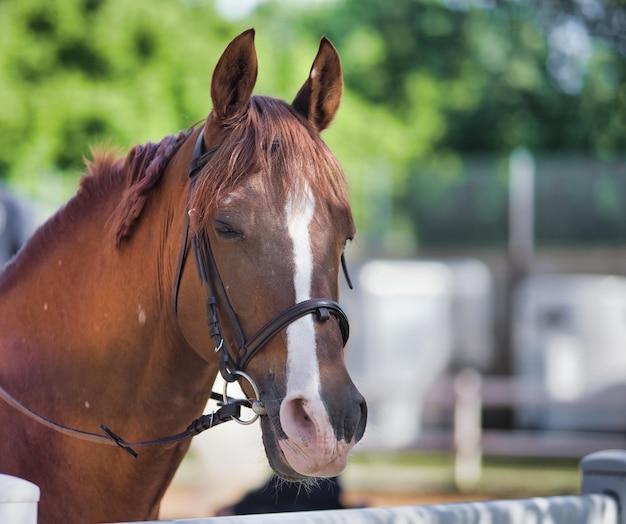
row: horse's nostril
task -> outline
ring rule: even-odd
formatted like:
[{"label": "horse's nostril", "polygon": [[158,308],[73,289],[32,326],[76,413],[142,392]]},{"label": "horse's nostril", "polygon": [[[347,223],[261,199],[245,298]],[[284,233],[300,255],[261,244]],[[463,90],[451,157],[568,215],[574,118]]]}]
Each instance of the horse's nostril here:
[{"label": "horse's nostril", "polygon": [[338,441],[357,442],[363,437],[367,419],[367,408],[366,401],[355,388],[346,395],[338,396],[345,402],[311,402],[301,395],[284,398],[280,410],[280,423],[287,438],[309,443],[316,442],[325,430],[323,428],[329,423],[329,427]]},{"label": "horse's nostril", "polygon": [[360,404],[360,418],[356,430],[354,437],[356,442],[360,441],[364,434],[366,426],[367,420],[367,404],[364,398]]},{"label": "horse's nostril", "polygon": [[301,397],[294,397],[292,398],[287,398],[282,402],[280,413],[281,424],[285,433],[288,438],[297,438],[306,441],[311,441],[315,442],[317,431],[315,424],[310,414],[307,410],[305,400]]},{"label": "horse's nostril", "polygon": [[343,435],[337,435],[338,439],[343,439],[350,443],[354,439],[356,443],[361,439],[365,430],[367,415],[367,408],[365,400],[359,394],[359,398],[355,400],[355,403],[349,414],[344,418]]}]

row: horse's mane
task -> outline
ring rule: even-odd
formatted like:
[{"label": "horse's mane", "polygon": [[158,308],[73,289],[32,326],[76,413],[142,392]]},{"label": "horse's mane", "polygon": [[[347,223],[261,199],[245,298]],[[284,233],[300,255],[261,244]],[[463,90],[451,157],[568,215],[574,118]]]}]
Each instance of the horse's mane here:
[{"label": "horse's mane", "polygon": [[82,178],[76,200],[90,200],[96,197],[103,197],[122,181],[125,187],[114,217],[115,239],[117,246],[130,235],[144,208],[151,191],[158,183],[169,162],[178,149],[194,130],[190,130],[166,137],[156,144],[151,142],[133,147],[124,158],[118,158],[114,152],[93,150],[94,161],[86,163],[89,174]]},{"label": "horse's mane", "polygon": [[53,234],[52,232],[63,228],[67,222],[75,222],[91,211],[95,205],[109,201],[113,197],[118,203],[113,216],[105,218],[113,230],[115,245],[119,246],[122,241],[130,235],[145,206],[151,191],[159,182],[170,160],[185,140],[194,131],[193,127],[187,131],[165,137],[160,142],[134,146],[125,157],[120,157],[116,150],[102,147],[91,148],[93,160],[85,159],[87,173],[81,178],[76,195],[65,204],[60,210],[35,232],[34,237],[44,238]]},{"label": "horse's mane", "polygon": [[120,157],[116,151],[108,148],[92,148],[93,161],[85,160],[87,174],[81,178],[77,194],[63,206],[45,223],[35,231],[32,237],[14,258],[0,272],[0,284],[7,283],[25,260],[36,260],[49,241],[58,238],[58,232],[78,222],[96,206],[115,198],[118,203],[114,215],[105,219],[113,229],[116,246],[132,233],[133,227],[139,218],[151,191],[160,180],[167,165],[180,146],[193,131],[193,127],[187,131],[166,137],[156,144],[150,142],[133,147],[125,157]]},{"label": "horse's mane", "polygon": [[195,211],[192,216],[195,229],[205,227],[207,218],[225,196],[241,184],[249,175],[260,174],[265,178],[265,187],[273,187],[283,195],[293,190],[297,191],[306,186],[319,200],[334,204],[344,209],[349,210],[346,182],[341,168],[337,160],[320,137],[318,132],[286,102],[270,97],[252,96],[247,112],[238,120],[229,126],[228,134],[211,159],[198,175],[198,179],[190,200],[190,208]]}]

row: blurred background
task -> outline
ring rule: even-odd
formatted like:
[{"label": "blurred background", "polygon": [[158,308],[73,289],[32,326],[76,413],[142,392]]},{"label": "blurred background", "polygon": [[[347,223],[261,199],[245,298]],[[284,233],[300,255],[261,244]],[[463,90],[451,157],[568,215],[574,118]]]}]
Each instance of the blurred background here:
[{"label": "blurred background", "polygon": [[[370,426],[341,481],[348,504],[379,504],[572,492],[578,490],[577,460],[587,452],[626,445],[626,23],[626,7],[621,0],[156,0],[134,3],[123,0],[4,0],[0,2],[0,265],[15,251],[33,229],[74,194],[91,146],[104,144],[124,150],[187,128],[210,112],[209,86],[213,67],[227,43],[242,30],[255,26],[260,71],[256,92],[291,100],[306,78],[321,36],[328,35],[342,56],[346,89],[339,115],[324,137],[343,165],[349,181],[358,234],[347,253],[356,290],[341,294],[353,326],[347,356],[354,378],[370,402]],[[268,476],[256,430],[234,426],[199,437],[164,502],[164,516],[207,516]],[[245,465],[224,478],[216,440],[232,445]]]}]

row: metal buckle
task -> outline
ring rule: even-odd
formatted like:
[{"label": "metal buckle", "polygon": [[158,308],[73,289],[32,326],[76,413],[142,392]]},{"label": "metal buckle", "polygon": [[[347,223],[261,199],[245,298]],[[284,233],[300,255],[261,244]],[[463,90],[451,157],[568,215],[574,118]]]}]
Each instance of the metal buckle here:
[{"label": "metal buckle", "polygon": [[[237,417],[232,417],[233,420],[243,425],[250,425],[256,421],[259,417],[267,414],[266,409],[261,400],[259,390],[253,379],[246,373],[240,370],[236,370],[231,373],[236,376],[238,375],[248,381],[254,391],[255,399],[247,399],[250,404],[250,408],[253,412],[255,414],[248,420]],[[223,403],[228,404],[228,398],[227,391],[229,383],[230,382],[224,381],[223,392]]]}]

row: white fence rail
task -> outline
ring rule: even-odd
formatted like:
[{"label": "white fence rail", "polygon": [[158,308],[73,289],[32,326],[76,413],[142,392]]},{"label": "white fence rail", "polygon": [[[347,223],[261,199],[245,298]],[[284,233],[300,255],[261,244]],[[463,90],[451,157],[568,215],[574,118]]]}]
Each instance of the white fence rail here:
[{"label": "white fence rail", "polygon": [[[308,524],[494,524],[626,524],[626,450],[609,450],[590,454],[581,461],[582,477],[582,495],[453,504],[321,511],[195,519],[159,521],[163,524],[285,524],[289,523]],[[36,524],[36,515],[8,511],[4,513],[0,502],[0,523],[5,524]],[[4,497],[9,501],[13,498],[18,505],[26,502],[21,495]],[[35,504],[39,496],[38,490],[28,492],[36,496]],[[13,489],[0,484],[0,491]]]},{"label": "white fence rail", "polygon": [[577,496],[543,498],[520,500],[424,506],[412,506],[285,513],[171,521],[164,521],[169,523],[204,524],[372,524],[532,524],[617,524],[618,507],[616,501],[608,495],[583,495]]},{"label": "white fence rail", "polygon": [[199,519],[166,521],[172,524],[309,524],[536,524],[618,524],[618,504],[610,495],[589,495],[483,502],[425,506],[414,506],[302,512]]}]

